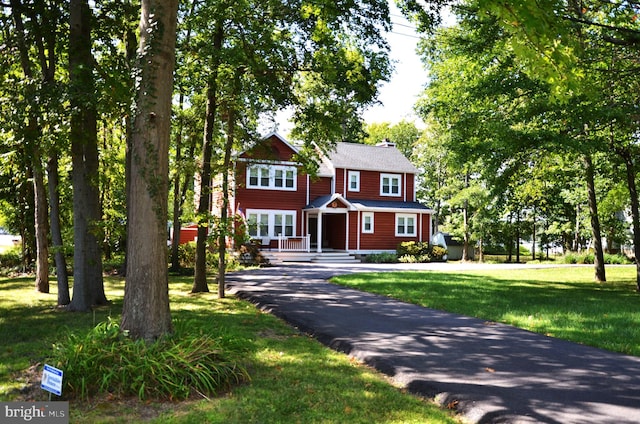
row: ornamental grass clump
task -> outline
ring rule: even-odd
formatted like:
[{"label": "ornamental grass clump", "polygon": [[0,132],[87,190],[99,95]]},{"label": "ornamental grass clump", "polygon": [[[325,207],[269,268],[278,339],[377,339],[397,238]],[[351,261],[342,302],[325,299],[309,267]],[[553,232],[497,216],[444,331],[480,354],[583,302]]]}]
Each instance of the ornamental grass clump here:
[{"label": "ornamental grass clump", "polygon": [[122,397],[136,396],[140,399],[183,400],[195,394],[202,396],[212,395],[249,379],[247,371],[224,351],[220,341],[206,335],[177,335],[163,338],[152,343],[132,339],[122,332],[116,322],[110,320],[100,324],[85,335],[70,334],[63,342],[54,345],[54,355],[49,361],[65,371],[63,392],[65,397],[87,399],[92,396],[103,394]]}]

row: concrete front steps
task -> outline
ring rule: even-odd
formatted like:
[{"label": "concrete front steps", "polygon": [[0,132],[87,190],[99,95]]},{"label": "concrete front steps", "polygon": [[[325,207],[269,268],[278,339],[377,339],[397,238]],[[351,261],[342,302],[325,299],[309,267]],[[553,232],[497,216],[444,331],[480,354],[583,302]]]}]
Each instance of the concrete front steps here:
[{"label": "concrete front steps", "polygon": [[286,262],[306,262],[331,264],[332,263],[361,263],[354,255],[347,252],[341,252],[335,251],[318,253],[316,252],[289,252],[261,251],[262,255],[269,260],[270,264],[276,264]]}]

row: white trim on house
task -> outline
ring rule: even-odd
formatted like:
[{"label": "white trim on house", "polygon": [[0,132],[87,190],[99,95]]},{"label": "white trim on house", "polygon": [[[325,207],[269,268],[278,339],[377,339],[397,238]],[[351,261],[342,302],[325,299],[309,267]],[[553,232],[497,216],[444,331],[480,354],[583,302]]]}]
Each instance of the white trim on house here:
[{"label": "white trim on house", "polygon": [[[346,187],[347,185],[346,190],[345,192],[349,191],[350,192],[360,192],[360,171],[354,170],[348,170],[347,172]],[[355,187],[352,187],[352,176],[355,177],[353,182],[354,182]]]},{"label": "white trim on house", "polygon": [[[403,213],[395,213],[395,237],[413,237],[417,236],[418,232],[418,223],[417,214]],[[398,228],[402,225],[403,232],[399,232]],[[413,228],[412,232],[407,231],[411,228]],[[409,220],[413,220],[411,225]]]},{"label": "white trim on house", "polygon": [[[403,185],[402,174],[397,173],[380,173],[380,196],[389,197],[402,197],[403,188],[402,185]],[[397,182],[397,194],[393,192],[393,188],[396,187],[393,181]],[[389,182],[387,186],[384,182],[387,178]],[[389,192],[385,192],[385,187],[388,187]]]},{"label": "white trim on house", "polygon": [[[361,212],[362,220],[362,225],[360,228],[359,226],[360,230],[363,234],[374,234],[375,230],[375,220],[374,222],[375,213],[373,212]],[[368,229],[367,227],[367,223],[369,227]],[[369,218],[369,220],[366,219]]]},{"label": "white trim on house", "polygon": [[[246,169],[246,189],[252,189],[275,190],[286,191],[297,191],[297,168],[293,166],[275,165],[260,163],[255,164],[248,165]],[[262,184],[264,177],[264,171],[266,171],[268,183],[267,185]],[[254,185],[251,181],[254,177],[256,181]],[[278,179],[281,185],[277,185]],[[252,174],[256,171],[257,175]]]},{"label": "white trim on house", "polygon": [[[264,238],[266,237],[274,239],[280,235],[275,231],[276,220],[276,216],[292,216],[292,235],[281,234],[284,236],[293,237],[297,237],[297,210],[285,210],[263,209],[247,209],[245,212],[245,216],[247,221],[247,225],[249,225],[250,215],[266,216],[268,217],[267,226],[267,234],[260,233],[255,235],[249,235]],[[285,226],[286,222],[281,224]]]}]

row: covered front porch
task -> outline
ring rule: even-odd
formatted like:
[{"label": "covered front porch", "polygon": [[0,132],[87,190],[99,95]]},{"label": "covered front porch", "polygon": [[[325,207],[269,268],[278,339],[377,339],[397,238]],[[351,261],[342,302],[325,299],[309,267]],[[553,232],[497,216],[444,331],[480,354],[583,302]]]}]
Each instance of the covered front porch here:
[{"label": "covered front porch", "polygon": [[316,200],[303,209],[303,224],[307,233],[310,237],[310,246],[311,250],[319,253],[329,250],[349,250],[349,223],[348,214],[350,210],[355,210],[352,205],[339,194],[335,194],[331,196],[324,196]]}]

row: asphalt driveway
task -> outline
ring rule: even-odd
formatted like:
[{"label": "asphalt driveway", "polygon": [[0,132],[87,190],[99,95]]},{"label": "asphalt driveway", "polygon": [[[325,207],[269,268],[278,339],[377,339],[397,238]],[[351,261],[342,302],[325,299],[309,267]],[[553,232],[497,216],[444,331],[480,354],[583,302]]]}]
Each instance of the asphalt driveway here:
[{"label": "asphalt driveway", "polygon": [[[504,325],[412,305],[328,283],[327,279],[335,275],[372,270],[397,270],[399,265],[320,265],[296,264],[231,273],[227,278],[229,291],[280,317],[304,332],[309,333],[328,346],[348,354],[378,369],[415,394],[436,398],[441,404],[453,406],[468,420],[475,423],[640,423],[640,358],[617,354],[536,334]],[[430,269],[453,269],[447,264],[435,264]]]}]

